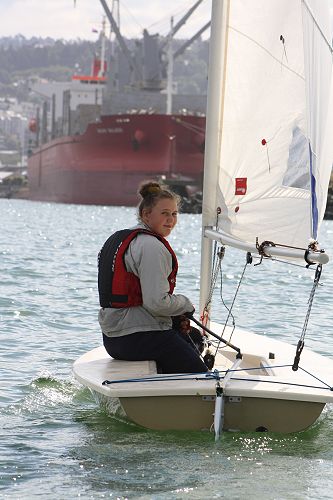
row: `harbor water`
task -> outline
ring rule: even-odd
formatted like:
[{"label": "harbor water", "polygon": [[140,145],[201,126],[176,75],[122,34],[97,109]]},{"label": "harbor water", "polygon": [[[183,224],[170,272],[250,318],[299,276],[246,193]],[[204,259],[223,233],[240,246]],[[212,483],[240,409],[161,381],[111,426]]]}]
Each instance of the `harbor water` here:
[{"label": "harbor water", "polygon": [[[0,199],[0,336],[0,499],[130,498],[135,499],[326,499],[333,498],[333,408],[329,406],[314,427],[300,433],[289,435],[266,433],[224,433],[216,444],[212,432],[159,432],[147,430],[109,414],[96,403],[89,391],[74,380],[71,365],[84,352],[100,345],[101,339],[98,322],[97,254],[107,237],[115,230],[136,224],[136,210],[131,208],[53,204]],[[233,310],[236,325],[296,344],[301,334],[315,271],[276,262],[266,262],[258,266],[248,265]],[[323,270],[321,281],[315,296],[305,340],[306,346],[333,358],[333,222],[323,221],[320,240],[332,260]],[[198,309],[200,260],[201,216],[184,214],[169,240],[179,257],[180,271],[177,283],[177,291],[188,295]],[[244,254],[227,252],[223,263],[222,280],[222,298],[229,307],[245,264]],[[214,298],[213,319],[223,321],[228,313],[217,290]]]}]

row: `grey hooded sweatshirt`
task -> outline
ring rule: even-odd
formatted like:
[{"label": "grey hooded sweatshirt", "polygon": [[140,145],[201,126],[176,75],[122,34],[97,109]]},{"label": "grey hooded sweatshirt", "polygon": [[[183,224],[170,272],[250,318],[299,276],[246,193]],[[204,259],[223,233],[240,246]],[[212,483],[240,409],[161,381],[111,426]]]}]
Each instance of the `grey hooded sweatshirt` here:
[{"label": "grey hooded sweatshirt", "polygon": [[[172,258],[170,253],[162,242],[153,236],[145,234],[139,234],[131,242],[125,254],[124,258],[127,271],[131,272],[137,276],[140,280],[143,302],[142,306],[123,308],[101,308],[98,317],[102,332],[109,337],[117,337],[139,332],[168,330],[172,328],[172,317],[193,311],[193,306],[191,302],[186,296],[179,294],[168,294],[169,286],[168,277],[172,270]],[[141,222],[132,229],[140,228],[151,229]]]}]

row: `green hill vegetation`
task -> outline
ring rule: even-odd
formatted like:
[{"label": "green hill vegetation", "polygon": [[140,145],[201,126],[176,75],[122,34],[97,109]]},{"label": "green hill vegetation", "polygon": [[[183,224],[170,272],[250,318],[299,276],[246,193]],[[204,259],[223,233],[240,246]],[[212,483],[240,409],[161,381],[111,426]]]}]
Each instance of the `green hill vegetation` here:
[{"label": "green hill vegetation", "polygon": [[[29,100],[29,85],[36,77],[56,81],[65,81],[70,79],[71,75],[79,71],[83,74],[89,74],[94,55],[99,52],[100,43],[82,40],[70,41],[35,38],[27,39],[19,34],[19,36],[0,38],[0,96],[16,97],[20,100]],[[174,79],[178,84],[179,93],[205,94],[206,90],[207,80],[208,41],[197,40],[186,50],[184,54],[174,61]],[[174,51],[182,44],[185,40],[174,40]],[[127,40],[129,47],[134,44],[136,40]]]}]

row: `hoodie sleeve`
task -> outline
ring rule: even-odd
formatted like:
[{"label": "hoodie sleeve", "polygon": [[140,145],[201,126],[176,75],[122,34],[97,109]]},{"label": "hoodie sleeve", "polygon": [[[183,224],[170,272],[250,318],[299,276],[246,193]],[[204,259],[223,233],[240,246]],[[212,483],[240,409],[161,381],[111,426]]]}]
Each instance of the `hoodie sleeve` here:
[{"label": "hoodie sleeve", "polygon": [[137,275],[140,279],[143,301],[143,307],[149,311],[153,316],[176,316],[193,310],[193,306],[190,300],[186,296],[179,294],[169,294],[169,286],[168,277],[172,270],[172,258],[170,253],[162,242],[153,236],[147,235],[139,235],[131,243],[125,259],[127,269]]}]

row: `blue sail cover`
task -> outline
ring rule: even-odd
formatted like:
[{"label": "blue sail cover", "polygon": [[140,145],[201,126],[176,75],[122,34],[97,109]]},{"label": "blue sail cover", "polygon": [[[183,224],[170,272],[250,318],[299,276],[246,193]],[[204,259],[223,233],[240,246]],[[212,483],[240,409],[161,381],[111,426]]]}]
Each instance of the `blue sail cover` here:
[{"label": "blue sail cover", "polygon": [[313,172],[313,154],[311,149],[311,145],[309,144],[310,169],[311,181],[311,195],[312,217],[312,233],[313,239],[317,240],[318,230],[318,211],[316,191],[316,180],[315,176]]}]

